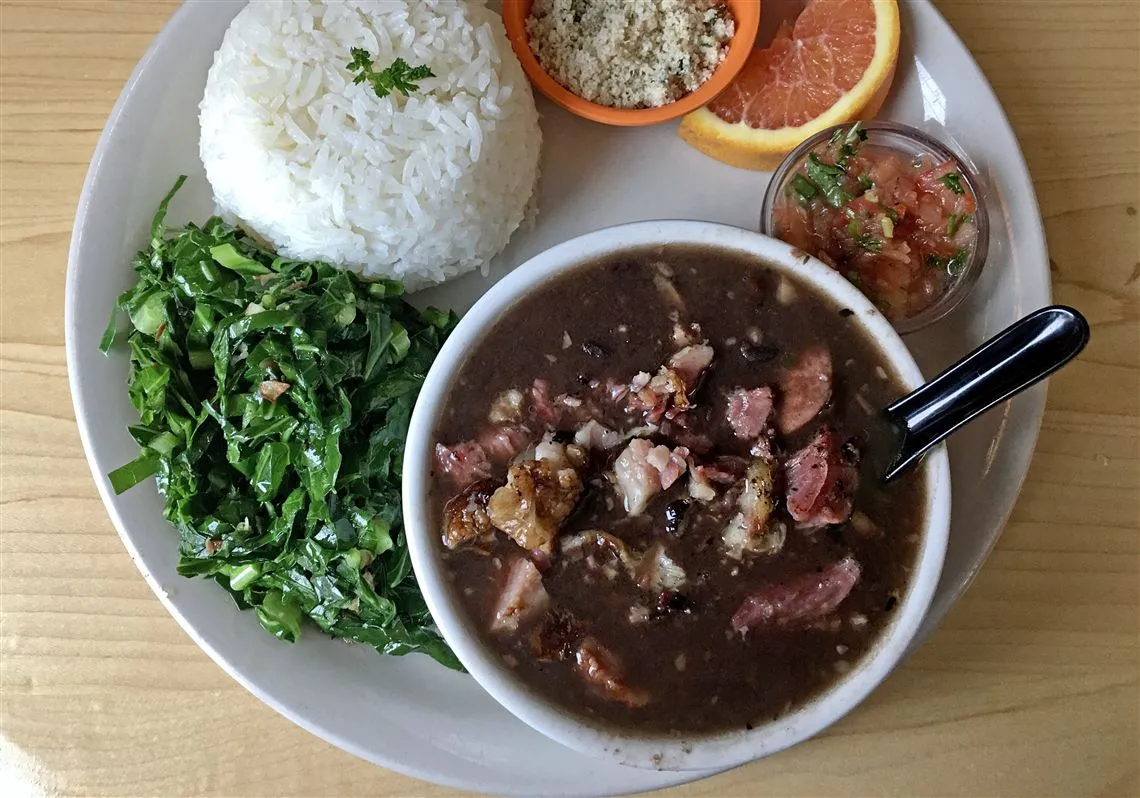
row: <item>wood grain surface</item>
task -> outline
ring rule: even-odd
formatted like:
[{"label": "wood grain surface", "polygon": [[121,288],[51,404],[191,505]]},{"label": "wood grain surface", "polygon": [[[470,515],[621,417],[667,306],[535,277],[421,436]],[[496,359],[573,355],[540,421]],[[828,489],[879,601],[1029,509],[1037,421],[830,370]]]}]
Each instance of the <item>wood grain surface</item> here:
[{"label": "wood grain surface", "polygon": [[[822,737],[775,758],[673,792],[690,796],[827,795],[1135,795],[1140,793],[1140,273],[1140,2],[1136,0],[941,0],[938,5],[979,60],[1013,122],[1034,176],[1050,247],[1056,299],[1080,307],[1094,323],[1093,341],[1083,358],[1052,381],[1042,436],[1024,492],[991,561],[936,635],[860,709]],[[152,595],[115,535],[85,464],[69,399],[63,342],[63,288],[72,217],[91,153],[111,106],[146,45],[178,5],[173,0],[104,2],[0,1],[0,628],[0,795],[450,795],[455,793],[375,768],[294,727],[232,681],[191,642]]]}]

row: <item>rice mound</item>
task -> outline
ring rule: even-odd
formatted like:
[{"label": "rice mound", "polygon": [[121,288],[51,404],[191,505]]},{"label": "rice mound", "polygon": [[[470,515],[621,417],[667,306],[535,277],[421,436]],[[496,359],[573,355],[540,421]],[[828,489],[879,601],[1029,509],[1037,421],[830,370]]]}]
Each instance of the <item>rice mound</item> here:
[{"label": "rice mound", "polygon": [[[541,136],[533,96],[498,16],[480,4],[446,0],[254,0],[234,18],[214,59],[200,106],[200,156],[220,211],[234,216],[288,258],[327,261],[371,277],[395,277],[414,289],[484,266],[502,250],[527,213],[537,179]],[[407,97],[397,91],[380,99],[368,83],[356,84],[348,67],[351,47],[366,48],[380,71],[401,57],[412,66],[426,65],[435,73]]]}]

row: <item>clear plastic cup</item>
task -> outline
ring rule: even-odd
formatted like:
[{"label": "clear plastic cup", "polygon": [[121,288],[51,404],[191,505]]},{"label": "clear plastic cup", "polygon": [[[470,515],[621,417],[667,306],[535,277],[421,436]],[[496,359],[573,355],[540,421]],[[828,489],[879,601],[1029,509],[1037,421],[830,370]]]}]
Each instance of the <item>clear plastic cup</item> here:
[{"label": "clear plastic cup", "polygon": [[[951,275],[942,294],[924,309],[912,315],[893,319],[892,324],[902,334],[917,331],[943,318],[964,300],[978,280],[987,257],[989,238],[989,220],[983,188],[968,158],[916,128],[887,121],[870,121],[860,125],[868,133],[864,144],[895,151],[914,160],[925,156],[935,163],[950,160],[957,162],[962,179],[973,195],[977,206],[973,216],[976,233],[967,253],[965,266],[955,275]],[[761,213],[760,232],[778,238],[780,231],[775,229],[774,214],[777,202],[785,196],[790,182],[803,166],[811,152],[826,145],[837,130],[849,130],[854,123],[848,123],[826,129],[807,139],[788,155],[776,170],[765,194]]]}]

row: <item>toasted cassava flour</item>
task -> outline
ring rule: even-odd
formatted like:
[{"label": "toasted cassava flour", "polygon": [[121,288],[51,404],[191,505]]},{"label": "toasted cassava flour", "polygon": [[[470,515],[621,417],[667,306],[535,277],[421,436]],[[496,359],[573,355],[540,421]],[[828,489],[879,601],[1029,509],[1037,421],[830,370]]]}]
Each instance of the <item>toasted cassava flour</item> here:
[{"label": "toasted cassava flour", "polygon": [[526,27],[531,50],[551,77],[572,92],[591,102],[618,108],[642,108],[663,106],[693,92],[710,77],[723,59],[735,28],[733,17],[725,5],[714,0],[535,0]]}]

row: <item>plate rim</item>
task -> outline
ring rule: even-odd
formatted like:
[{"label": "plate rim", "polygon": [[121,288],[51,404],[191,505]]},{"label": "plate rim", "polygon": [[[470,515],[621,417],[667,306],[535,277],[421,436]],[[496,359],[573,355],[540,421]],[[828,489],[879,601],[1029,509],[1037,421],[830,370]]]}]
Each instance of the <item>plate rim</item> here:
[{"label": "plate rim", "polygon": [[[195,644],[230,677],[273,710],[313,735],[367,762],[422,781],[465,790],[486,790],[467,779],[436,770],[428,770],[388,757],[376,749],[365,749],[331,728],[313,722],[260,687],[256,681],[244,678],[226,656],[200,636],[147,566],[127,530],[104,475],[97,466],[80,378],[76,319],[78,259],[100,165],[121,124],[126,105],[143,77],[193,8],[212,4],[207,0],[184,0],[153,37],[121,89],[96,142],[78,199],[69,245],[64,294],[64,339],[68,382],[75,419],[86,459],[102,503],[128,555],[158,600]],[[964,579],[948,586],[944,596],[936,596],[922,624],[926,630],[915,637],[912,654],[937,628],[980,573],[1006,529],[1028,476],[1044,419],[1048,382],[1022,394],[1023,453],[1018,459],[1010,506],[996,521],[996,534]],[[1033,238],[1032,243],[1048,262],[1048,247],[1040,206],[1021,144],[1005,110],[972,52],[931,0],[899,0],[911,6],[909,16],[930,15],[961,49],[971,70],[970,82],[984,92],[1013,141],[1016,159],[1010,170],[1022,185],[1004,188],[1020,195],[1037,222],[1032,229],[1017,230],[1019,239]],[[671,776],[646,787],[631,787],[605,794],[618,795],[682,785],[720,773],[724,771],[641,771],[648,776]],[[1040,288],[1049,302],[1053,292],[1051,275],[1046,265],[1041,271]],[[506,794],[527,794],[524,789],[496,791]],[[564,795],[594,795],[599,793],[566,791]]]}]

